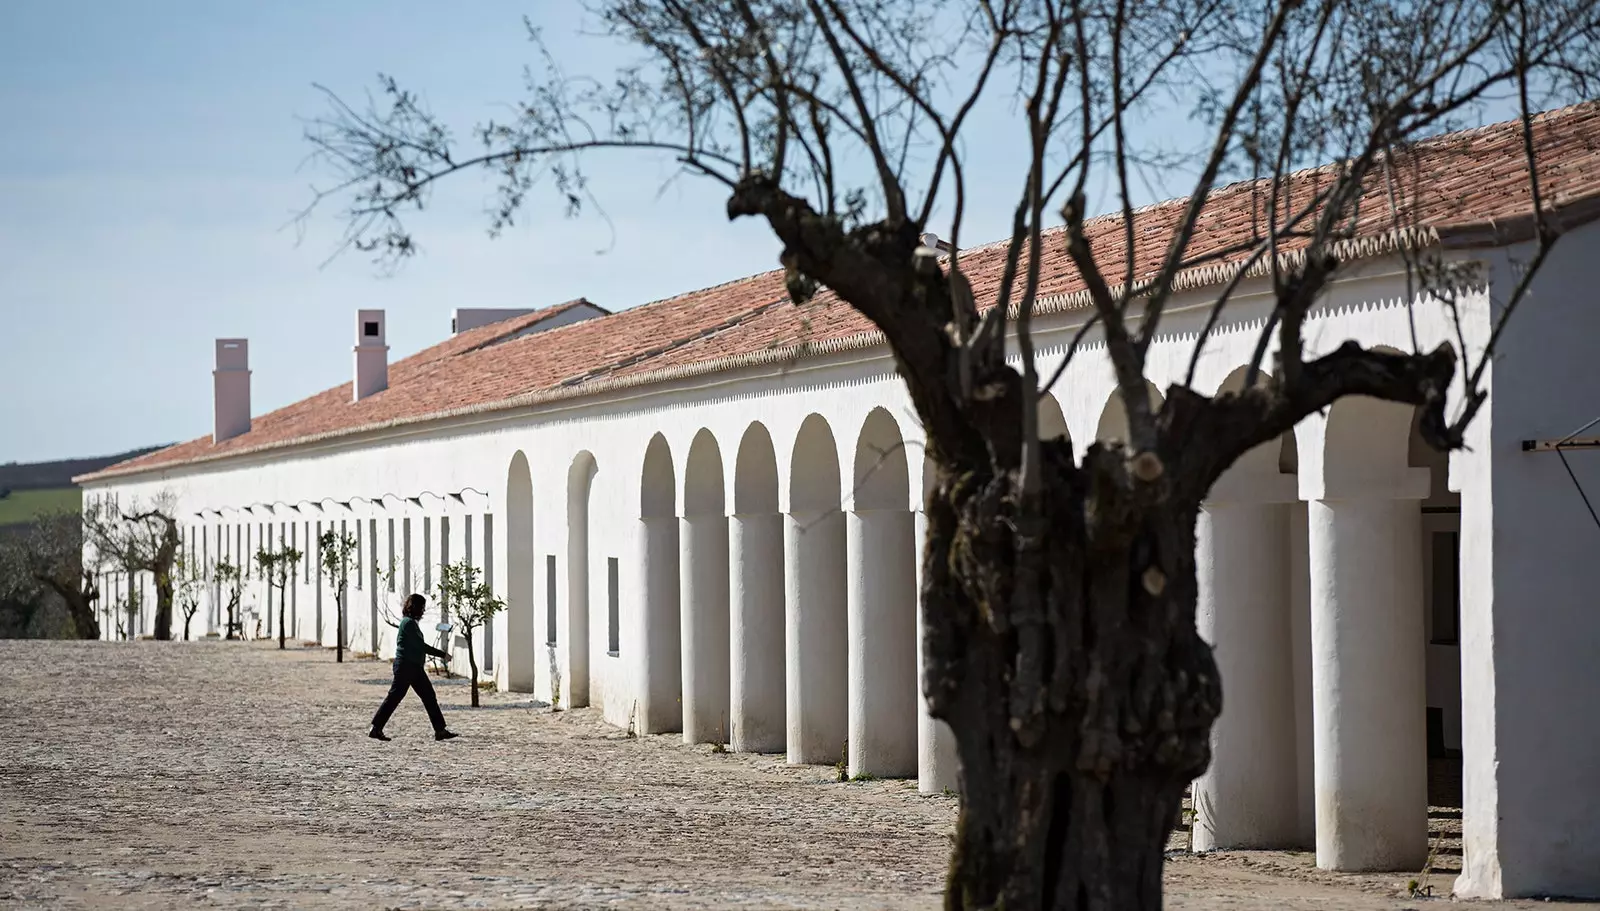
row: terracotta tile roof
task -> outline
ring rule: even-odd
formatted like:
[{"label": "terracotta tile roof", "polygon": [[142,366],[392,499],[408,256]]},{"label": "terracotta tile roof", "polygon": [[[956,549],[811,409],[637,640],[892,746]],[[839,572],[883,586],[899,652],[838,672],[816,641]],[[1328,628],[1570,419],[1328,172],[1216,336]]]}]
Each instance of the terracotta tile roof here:
[{"label": "terracotta tile roof", "polygon": [[[208,435],[110,467],[80,480],[119,475],[300,443],[307,440],[528,401],[541,395],[584,394],[617,383],[650,382],[666,374],[720,369],[764,356],[792,355],[797,344],[873,343],[877,338],[870,323],[827,291],[802,308],[788,304],[781,271],[774,271],[518,338],[517,333],[582,302],[576,301],[464,332],[390,366],[388,389],[355,403],[348,383],[254,419],[251,431],[215,446]],[[1423,230],[1427,243],[1502,244],[1514,238],[1506,230],[1532,209],[1519,129],[1512,121],[1422,141],[1396,158],[1392,182],[1376,181],[1361,206],[1356,235],[1373,240],[1399,229]],[[1600,200],[1600,102],[1590,102],[1542,114],[1534,122],[1541,179],[1547,204],[1563,207]],[[1263,183],[1243,182],[1217,189],[1208,199],[1191,245],[1192,257],[1225,251],[1254,239],[1268,200]],[[1186,201],[1180,198],[1145,207],[1134,212],[1136,279],[1155,272]],[[1081,306],[1082,282],[1060,243],[1059,228],[1048,232],[1041,269],[1040,310]],[[1090,220],[1087,231],[1109,280],[1120,282],[1125,267],[1122,219],[1119,213]],[[980,301],[993,298],[1004,260],[1004,241],[964,250],[960,258]],[[1326,166],[1292,176],[1293,197],[1304,199],[1332,175]],[[1195,286],[1221,280],[1215,269],[1191,282]],[[1586,219],[1600,213],[1574,213]]]}]

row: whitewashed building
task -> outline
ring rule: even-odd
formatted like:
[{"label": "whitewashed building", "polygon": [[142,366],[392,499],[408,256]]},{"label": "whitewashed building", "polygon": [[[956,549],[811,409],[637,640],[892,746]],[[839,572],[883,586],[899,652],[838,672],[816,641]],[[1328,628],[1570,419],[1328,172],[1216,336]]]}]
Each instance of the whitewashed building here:
[{"label": "whitewashed building", "polygon": [[[918,777],[925,792],[957,785],[948,734],[920,710],[916,597],[924,469],[915,414],[879,334],[826,294],[802,309],[788,302],[781,273],[769,273],[610,314],[584,300],[527,312],[458,310],[448,339],[390,364],[383,310],[356,311],[352,382],[265,415],[250,414],[250,371],[292,368],[250,362],[245,340],[218,340],[214,433],[82,478],[87,497],[174,498],[187,554],[202,565],[281,541],[306,549],[328,528],[357,537],[361,555],[350,576],[348,647],[388,655],[393,647],[384,618],[410,589],[431,590],[442,562],[473,560],[510,605],[481,643],[480,667],[506,688],[602,709],[608,722],[827,764],[846,756],[852,773]],[[1328,869],[1420,869],[1427,855],[1428,757],[1459,757],[1463,784],[1463,896],[1600,895],[1600,604],[1592,574],[1600,533],[1550,443],[1600,414],[1600,224],[1600,108],[1581,105],[1540,118],[1547,193],[1568,230],[1503,339],[1467,451],[1444,457],[1418,443],[1410,408],[1348,399],[1239,463],[1214,491],[1200,525],[1200,629],[1215,646],[1227,693],[1211,770],[1196,784],[1196,847],[1312,847]],[[1407,350],[1458,338],[1444,307],[1411,304],[1400,253],[1421,248],[1481,264],[1481,281],[1460,303],[1467,349],[1480,351],[1527,248],[1527,183],[1514,129],[1501,124],[1425,144],[1415,162],[1432,194],[1408,210],[1407,232],[1377,218],[1307,326],[1308,357],[1350,339]],[[1108,363],[1093,336],[1043,406],[1043,434],[1069,436],[1077,449],[1124,432]],[[1271,301],[1247,281],[1200,358],[1195,388],[1209,394],[1240,383]],[[1218,280],[1199,278],[1172,303],[1150,355],[1151,396],[1183,380]],[[1048,259],[1035,337],[1047,375],[1087,315],[1073,272],[1059,252]],[[331,645],[336,634],[332,581],[308,558],[288,590],[290,635]],[[1196,243],[1220,242],[1249,221],[1250,186],[1218,191]],[[1004,251],[999,245],[962,252],[970,275],[993,274]],[[251,576],[245,601],[261,610],[260,634],[276,633],[261,579]],[[108,609],[130,581],[105,577]],[[220,606],[211,598],[204,629],[220,631]],[[1172,202],[1139,213],[1159,221]],[[1115,218],[1095,226],[1120,237]]]}]

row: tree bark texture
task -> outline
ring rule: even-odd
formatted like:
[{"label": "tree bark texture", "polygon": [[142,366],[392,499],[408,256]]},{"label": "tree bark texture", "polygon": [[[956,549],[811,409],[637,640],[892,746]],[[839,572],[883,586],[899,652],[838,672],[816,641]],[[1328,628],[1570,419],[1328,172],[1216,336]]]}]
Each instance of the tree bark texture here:
[{"label": "tree bark texture", "polygon": [[158,640],[172,640],[174,590],[174,586],[165,573],[156,573],[156,605],[154,638]]},{"label": "tree bark texture", "polygon": [[941,473],[929,500],[924,573],[924,691],[934,712],[955,730],[961,764],[963,804],[946,897],[946,908],[1159,909],[1164,850],[1184,789],[1208,765],[1210,728],[1221,709],[1220,683],[1210,647],[1196,633],[1195,507],[1173,504],[1147,511],[1128,509],[1123,492],[1131,489],[1121,448],[1094,448],[1082,469],[1073,466],[1070,444],[1052,442],[1045,447],[1045,478],[1032,510],[1012,474]]},{"label": "tree bark texture", "polygon": [[279,601],[278,624],[279,632],[279,649],[283,651],[286,647],[286,632],[285,628],[286,604],[286,586],[280,586],[279,589],[280,596]]},{"label": "tree bark texture", "polygon": [[469,663],[470,676],[469,683],[471,706],[475,708],[479,707],[479,693],[477,684],[478,670],[473,649],[472,627],[465,627],[465,640]]},{"label": "tree bark texture", "polygon": [[174,602],[174,581],[171,573],[177,557],[180,539],[175,520],[163,514],[155,514],[155,518],[161,522],[160,538],[150,565],[146,568],[154,575],[157,599],[155,618],[154,639],[171,640]]},{"label": "tree bark texture", "polygon": [[342,581],[339,588],[336,609],[336,663],[342,663],[344,655],[345,604],[346,588]]}]

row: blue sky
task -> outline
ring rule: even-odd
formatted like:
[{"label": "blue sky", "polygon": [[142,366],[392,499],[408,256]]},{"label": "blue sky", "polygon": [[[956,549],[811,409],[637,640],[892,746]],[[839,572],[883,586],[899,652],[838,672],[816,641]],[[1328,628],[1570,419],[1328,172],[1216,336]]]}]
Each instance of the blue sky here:
[{"label": "blue sky", "polygon": [[394,2],[140,3],[9,0],[0,5],[0,462],[91,455],[209,433],[213,338],[238,335],[250,339],[254,407],[258,414],[350,378],[353,309],[386,307],[393,358],[445,338],[455,306],[542,306],[581,296],[616,309],[772,267],[777,246],[755,224],[728,225],[713,187],[689,180],[656,195],[668,171],[650,161],[628,160],[597,174],[612,223],[533,212],[501,240],[489,241],[482,212],[490,187],[469,176],[417,226],[427,254],[388,277],[358,254],[322,266],[341,227],[332,215],[315,219],[299,242],[290,220],[327,176],[308,167],[300,119],[323,110],[313,80],[356,96],[386,71],[425,91],[434,108],[474,120],[517,98],[528,53],[520,16],[545,6],[551,37],[578,31],[566,4]]},{"label": "blue sky", "polygon": [[[415,227],[426,254],[388,275],[357,253],[324,264],[342,226],[331,211],[312,219],[303,237],[290,224],[328,174],[308,165],[302,119],[325,110],[313,81],[351,98],[374,86],[378,72],[394,75],[462,127],[492,115],[520,97],[523,67],[532,57],[520,19],[525,13],[542,26],[555,51],[581,71],[606,75],[627,53],[600,39],[581,39],[579,4],[565,0],[477,0],[467,5],[405,0],[277,0],[270,2],[0,0],[0,462],[96,455],[210,433],[213,339],[240,336],[250,339],[254,410],[259,414],[350,379],[353,310],[386,308],[392,359],[444,339],[454,306],[539,307],[581,296],[616,310],[776,266],[777,245],[759,222],[727,223],[718,186],[685,177],[662,189],[671,165],[638,156],[591,162],[590,176],[609,218],[566,219],[536,193],[517,227],[491,242],[483,213],[493,188],[472,174],[447,187]],[[973,183],[962,241],[969,246],[1004,234],[1019,184],[1023,125],[999,104],[978,110],[969,126],[968,171]],[[1161,118],[1144,138],[1178,142],[1191,133],[1180,118]],[[1176,186],[1140,188],[1138,204],[1183,191]]]}]

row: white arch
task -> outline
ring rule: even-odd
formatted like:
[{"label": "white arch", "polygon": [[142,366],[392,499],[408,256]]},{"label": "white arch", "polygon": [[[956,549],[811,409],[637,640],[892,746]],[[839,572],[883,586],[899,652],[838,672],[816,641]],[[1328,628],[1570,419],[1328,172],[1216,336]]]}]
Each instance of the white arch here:
[{"label": "white arch", "polygon": [[831,428],[825,418],[815,412],[806,417],[798,430],[790,464],[790,513],[811,512],[840,508],[841,486],[837,444]]},{"label": "white arch", "polygon": [[[1278,441],[1266,443],[1256,447],[1239,458],[1229,470],[1228,474],[1235,476],[1247,476],[1256,478],[1283,473],[1292,473],[1297,463],[1295,435],[1292,431],[1282,435]],[[1212,397],[1218,397],[1243,391],[1250,369],[1248,365],[1239,365],[1225,376]],[[1267,381],[1268,377],[1258,369],[1256,375],[1258,384]]]},{"label": "white arch", "polygon": [[[1129,429],[1127,411],[1119,389],[1114,388],[1109,395],[1100,415],[1097,425],[1095,440],[1103,443],[1118,442],[1126,443]],[[1160,408],[1163,402],[1159,389],[1148,380],[1144,380],[1152,413]]]},{"label": "white arch", "polygon": [[675,498],[676,483],[670,447],[664,435],[656,433],[648,443],[641,473],[641,553],[640,568],[644,583],[640,616],[642,631],[638,658],[641,684],[639,722],[645,733],[662,733],[683,729],[681,661],[679,532]]},{"label": "white arch", "polygon": [[583,706],[589,704],[591,603],[591,576],[589,538],[591,497],[594,479],[598,472],[597,462],[591,453],[583,451],[576,456],[569,468],[567,491],[567,632],[566,639],[568,682],[565,694],[568,706]]},{"label": "white arch", "polygon": [[535,552],[534,545],[533,491],[530,466],[526,454],[519,449],[513,456],[507,473],[506,504],[507,639],[506,644],[507,684],[509,691],[532,692],[536,674],[536,643],[534,593]]},{"label": "white arch", "polygon": [[684,515],[680,529],[680,600],[682,619],[681,654],[683,721],[683,736],[686,743],[728,742],[730,653],[729,634],[729,527],[725,512],[725,488],[721,455],[715,435],[704,427],[692,439],[684,474]]},{"label": "white arch", "polygon": [[897,423],[886,409],[878,406],[869,413],[857,438],[853,461],[853,507],[857,510],[906,509],[910,501],[909,477],[905,443]]},{"label": "white arch", "polygon": [[734,513],[729,519],[730,601],[730,741],[735,751],[780,752],[786,747],[785,714],[784,525],[778,513],[779,485],[776,453],[766,426],[755,421],[745,429],[736,456],[733,485]]},{"label": "white arch", "polygon": [[1037,437],[1045,441],[1060,439],[1070,443],[1072,438],[1060,403],[1053,395],[1047,393],[1040,395],[1037,405]]},{"label": "white arch", "polygon": [[848,597],[848,766],[851,775],[908,776],[916,775],[918,694],[915,543],[907,459],[899,427],[887,410],[876,407],[865,420],[855,443],[853,508],[848,519],[847,543],[850,586]]},{"label": "white arch", "polygon": [[826,420],[814,412],[803,420],[793,446],[789,477],[790,511],[785,527],[786,743],[790,763],[829,763],[837,761],[848,737],[846,544],[844,516],[840,510],[840,470],[836,440]]},{"label": "white arch", "polygon": [[778,509],[779,483],[775,448],[769,431],[760,421],[751,423],[742,436],[736,456],[734,479],[734,514],[753,514],[776,513]]}]

